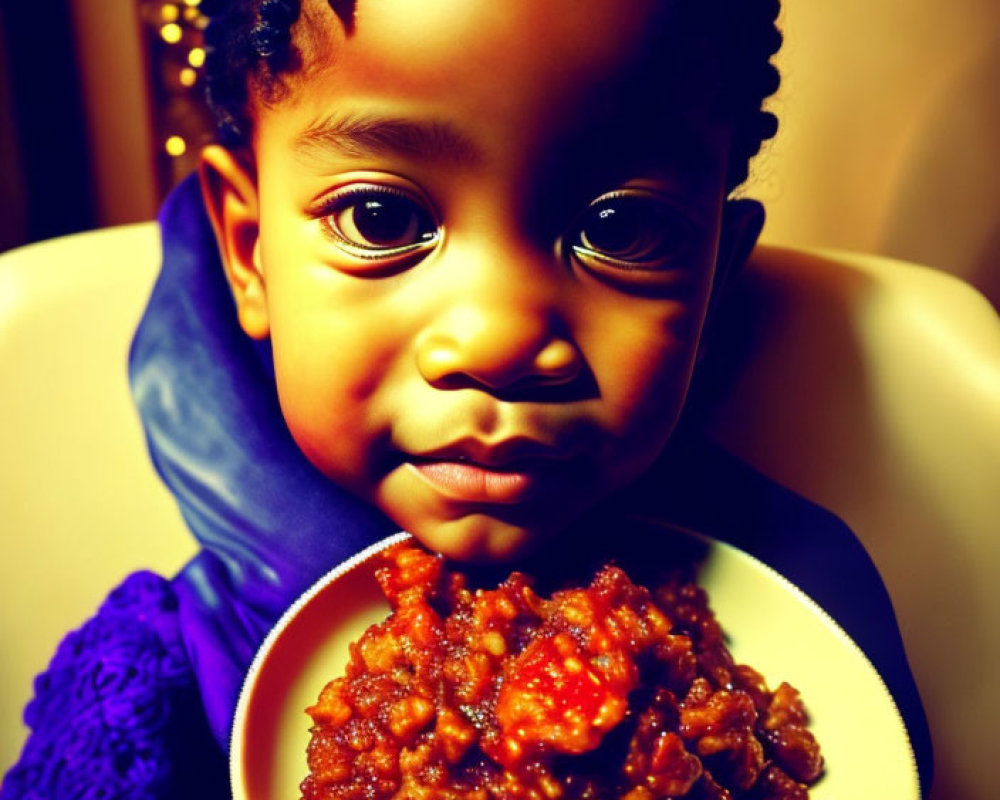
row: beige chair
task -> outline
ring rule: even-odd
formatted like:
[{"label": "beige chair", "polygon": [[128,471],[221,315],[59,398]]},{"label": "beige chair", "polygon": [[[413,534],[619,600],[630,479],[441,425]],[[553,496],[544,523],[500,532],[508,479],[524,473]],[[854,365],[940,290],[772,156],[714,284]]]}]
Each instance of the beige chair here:
[{"label": "beige chair", "polygon": [[[731,390],[710,418],[714,438],[769,475],[837,513],[857,531],[875,558],[895,599],[903,633],[935,735],[940,779],[936,798],[988,800],[1000,782],[992,730],[1000,720],[1000,684],[992,675],[1000,656],[1000,591],[993,580],[1000,567],[1000,321],[987,302],[960,281],[923,268],[869,256],[759,248],[737,290],[729,312],[744,318],[753,343],[746,360],[734,366]],[[153,222],[56,240],[0,255],[0,521],[6,556],[0,563],[0,682],[0,771],[15,759],[25,732],[16,724],[34,673],[42,669],[61,635],[89,615],[109,588],[130,570],[146,566],[171,575],[194,550],[174,506],[150,466],[127,388],[125,364],[129,340],[157,271],[159,238]]]},{"label": "beige chair", "polygon": [[128,390],[126,360],[131,334],[140,316],[158,269],[159,234],[154,222],[65,237],[0,255],[0,531],[4,552],[0,565],[0,768],[3,773],[19,754],[26,730],[19,724],[22,707],[31,695],[31,677],[45,667],[61,636],[90,616],[108,591],[130,571],[146,566],[171,575],[195,549],[172,500],[153,470]]}]

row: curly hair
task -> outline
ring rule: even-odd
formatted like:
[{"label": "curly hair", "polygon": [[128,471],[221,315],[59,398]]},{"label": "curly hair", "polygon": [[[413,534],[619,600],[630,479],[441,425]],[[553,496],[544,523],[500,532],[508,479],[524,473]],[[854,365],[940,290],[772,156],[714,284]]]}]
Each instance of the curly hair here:
[{"label": "curly hair", "polygon": [[[281,79],[301,66],[300,55],[292,41],[291,29],[302,13],[302,0],[202,0],[201,11],[211,20],[205,32],[205,80],[207,100],[216,120],[218,142],[236,148],[248,145],[253,127],[248,108],[252,91],[268,103],[277,99],[284,88]],[[779,89],[780,75],[772,60],[783,42],[777,23],[781,0],[681,0],[679,5],[688,25],[694,24],[710,38],[721,67],[720,98],[732,125],[733,136],[726,185],[730,191],[747,180],[750,161],[779,129],[776,116],[764,108],[765,101]],[[356,0],[325,0],[348,30],[352,29]]]}]

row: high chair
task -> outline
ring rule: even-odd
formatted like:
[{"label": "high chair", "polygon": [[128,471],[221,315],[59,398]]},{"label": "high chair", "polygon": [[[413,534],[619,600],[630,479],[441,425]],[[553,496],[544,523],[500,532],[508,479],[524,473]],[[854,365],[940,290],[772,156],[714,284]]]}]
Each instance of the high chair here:
[{"label": "high chair", "polygon": [[[934,798],[989,799],[1000,781],[993,732],[1000,719],[1000,685],[993,676],[1000,659],[1000,535],[1000,319],[984,299],[958,280],[926,268],[867,255],[759,247],[729,301],[729,339],[714,344],[727,352],[726,392],[708,418],[712,438],[769,476],[839,515],[865,543],[887,582],[934,735],[939,779]],[[0,522],[6,556],[0,560],[0,641],[4,655],[0,667],[0,772],[16,759],[25,734],[19,715],[31,692],[31,677],[44,668],[60,637],[90,615],[109,589],[131,570],[146,567],[170,576],[194,553],[194,544],[149,461],[126,381],[127,348],[158,269],[159,243],[155,222],[72,235],[0,255]]]}]

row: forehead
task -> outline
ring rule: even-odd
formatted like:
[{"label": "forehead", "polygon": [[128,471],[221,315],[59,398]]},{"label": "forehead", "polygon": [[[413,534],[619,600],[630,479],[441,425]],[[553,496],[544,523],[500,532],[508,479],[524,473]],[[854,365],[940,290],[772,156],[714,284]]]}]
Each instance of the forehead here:
[{"label": "forehead", "polygon": [[[360,0],[356,11],[354,31],[343,44],[339,66],[352,72],[357,80],[379,85],[388,77],[404,92],[417,92],[424,89],[449,93],[464,90],[495,90],[494,102],[505,107],[510,101],[537,102],[550,97],[551,90],[594,81],[604,71],[617,68],[622,59],[639,45],[656,0],[595,0],[585,3],[561,0]],[[516,96],[503,88],[517,86]]]},{"label": "forehead", "polygon": [[661,151],[685,129],[708,120],[705,93],[693,85],[706,85],[703,66],[691,62],[698,48],[679,47],[686,35],[671,29],[670,12],[675,0],[361,0],[345,24],[324,0],[307,0],[296,34],[304,57],[301,69],[289,80],[289,90],[275,109],[258,108],[256,115],[281,119],[287,136],[298,136],[330,115],[428,119],[457,125],[485,150],[538,154],[586,128],[595,148],[617,143],[636,153],[654,146]]}]

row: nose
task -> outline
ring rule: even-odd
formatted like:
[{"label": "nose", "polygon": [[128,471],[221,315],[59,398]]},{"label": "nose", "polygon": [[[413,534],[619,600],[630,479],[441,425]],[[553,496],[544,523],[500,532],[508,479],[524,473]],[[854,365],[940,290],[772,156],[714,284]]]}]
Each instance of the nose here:
[{"label": "nose", "polygon": [[527,277],[517,269],[507,270],[497,267],[495,273],[452,286],[451,299],[418,339],[416,351],[418,369],[427,382],[439,388],[461,388],[471,384],[494,391],[564,385],[573,382],[583,370],[583,357],[571,336],[555,301],[551,283],[537,275]]},{"label": "nose", "polygon": [[426,381],[440,388],[453,387],[472,382],[494,390],[570,383],[581,372],[582,359],[578,350],[567,338],[554,335],[539,321],[524,315],[491,313],[487,318],[471,309],[455,309],[447,322],[426,338],[417,351],[418,368]]}]

